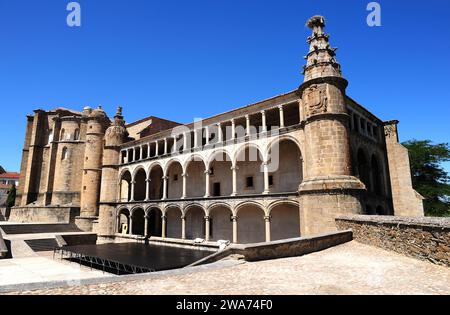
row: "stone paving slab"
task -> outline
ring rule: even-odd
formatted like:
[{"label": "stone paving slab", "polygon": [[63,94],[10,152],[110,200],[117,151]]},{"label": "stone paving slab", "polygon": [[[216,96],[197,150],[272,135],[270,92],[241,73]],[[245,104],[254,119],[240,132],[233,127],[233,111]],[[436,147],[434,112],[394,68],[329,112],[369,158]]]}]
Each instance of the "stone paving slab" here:
[{"label": "stone paving slab", "polygon": [[200,295],[215,294],[221,295],[236,294],[256,295],[275,294],[450,294],[450,268],[440,266],[406,257],[353,241],[327,250],[300,257],[241,264],[220,268],[186,269],[182,272],[169,273],[165,276],[151,277],[143,275],[116,282],[112,278],[106,283],[90,284],[32,291],[13,292],[9,294],[34,294],[107,295],[180,294]]}]

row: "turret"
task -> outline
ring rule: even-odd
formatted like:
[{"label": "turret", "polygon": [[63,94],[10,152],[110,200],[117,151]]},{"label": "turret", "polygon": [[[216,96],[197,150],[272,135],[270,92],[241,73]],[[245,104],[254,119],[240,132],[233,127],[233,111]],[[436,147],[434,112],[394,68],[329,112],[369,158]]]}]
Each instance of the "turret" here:
[{"label": "turret", "polygon": [[118,184],[118,180],[119,176],[118,171],[120,159],[120,147],[124,142],[128,135],[127,131],[125,127],[125,122],[122,115],[122,108],[118,107],[117,112],[111,125],[106,131],[103,158],[102,178],[101,185],[100,203],[99,226],[96,232],[101,236],[106,236],[114,234],[115,230],[115,225],[116,220],[115,215],[115,207],[114,203],[117,201],[119,185]]},{"label": "turret", "polygon": [[305,155],[307,166],[305,178],[299,189],[302,206],[303,210],[302,224],[303,234],[313,234],[325,232],[335,229],[334,218],[340,214],[361,213],[360,197],[365,188],[357,177],[352,176],[349,135],[349,117],[346,106],[345,97],[345,91],[348,83],[342,76],[340,65],[336,62],[335,53],[336,49],[331,47],[329,43],[329,36],[324,32],[325,20],[322,16],[314,16],[307,22],[307,26],[312,29],[312,34],[308,39],[310,49],[306,57],[307,63],[304,69],[304,82],[299,88],[298,93],[301,98],[301,117],[305,135],[306,147],[309,152]]},{"label": "turret", "polygon": [[83,112],[84,118],[87,122],[86,141],[83,170],[82,181],[80,209],[80,216],[76,220],[78,226],[82,229],[87,231],[91,231],[93,222],[98,217],[98,205],[100,194],[100,189],[102,166],[103,142],[105,131],[109,124],[109,118],[100,106],[93,111],[86,107]]}]

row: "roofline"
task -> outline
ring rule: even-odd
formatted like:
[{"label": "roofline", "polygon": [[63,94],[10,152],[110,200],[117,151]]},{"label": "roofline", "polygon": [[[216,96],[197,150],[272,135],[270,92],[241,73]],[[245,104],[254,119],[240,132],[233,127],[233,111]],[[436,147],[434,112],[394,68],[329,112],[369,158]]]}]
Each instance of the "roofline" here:
[{"label": "roofline", "polygon": [[136,125],[146,121],[150,119],[157,119],[168,122],[180,125],[184,125],[181,123],[166,119],[151,115],[151,116],[146,117],[131,123],[125,125],[126,128],[128,128]]}]

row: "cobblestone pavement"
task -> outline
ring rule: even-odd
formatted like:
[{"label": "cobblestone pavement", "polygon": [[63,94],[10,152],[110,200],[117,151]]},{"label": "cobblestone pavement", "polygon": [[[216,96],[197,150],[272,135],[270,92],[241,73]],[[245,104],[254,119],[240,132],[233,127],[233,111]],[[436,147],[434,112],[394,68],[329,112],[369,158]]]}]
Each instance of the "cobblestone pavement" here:
[{"label": "cobblestone pavement", "polygon": [[30,292],[16,292],[11,294],[47,294],[94,295],[113,294],[117,295],[140,294],[196,294],[200,295],[211,294],[225,295],[230,294],[246,294],[250,295],[271,294],[315,294],[450,294],[450,268],[444,267],[402,256],[353,241],[349,243],[320,252],[301,257],[240,264],[226,269],[214,269],[180,275],[173,275],[162,278],[123,282],[98,284],[54,289],[41,290]]}]

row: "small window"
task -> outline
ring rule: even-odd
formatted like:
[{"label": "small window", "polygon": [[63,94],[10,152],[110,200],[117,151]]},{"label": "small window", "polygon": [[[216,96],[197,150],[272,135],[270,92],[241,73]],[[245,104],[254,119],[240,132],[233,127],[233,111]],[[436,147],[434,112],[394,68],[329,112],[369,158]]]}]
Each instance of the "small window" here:
[{"label": "small window", "polygon": [[218,197],[216,196],[221,196],[221,187],[220,182],[218,182],[213,184],[213,196]]},{"label": "small window", "polygon": [[78,129],[76,129],[74,133],[74,140],[79,140],[80,134],[80,130]]},{"label": "small window", "polygon": [[86,191],[87,187],[85,186],[83,186],[83,190]]},{"label": "small window", "polygon": [[62,129],[60,133],[60,141],[64,141],[65,131],[65,129]]},{"label": "small window", "polygon": [[269,175],[269,186],[273,186],[273,175]]},{"label": "small window", "polygon": [[173,181],[178,181],[178,174],[175,174],[173,177]]},{"label": "small window", "polygon": [[246,187],[249,188],[253,188],[254,186],[253,176],[250,176],[246,178]]},{"label": "small window", "polygon": [[62,160],[66,160],[68,156],[68,151],[67,147],[64,147],[62,151],[61,161]]},{"label": "small window", "polygon": [[211,167],[210,170],[210,175],[214,175],[214,167]]}]

